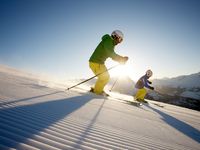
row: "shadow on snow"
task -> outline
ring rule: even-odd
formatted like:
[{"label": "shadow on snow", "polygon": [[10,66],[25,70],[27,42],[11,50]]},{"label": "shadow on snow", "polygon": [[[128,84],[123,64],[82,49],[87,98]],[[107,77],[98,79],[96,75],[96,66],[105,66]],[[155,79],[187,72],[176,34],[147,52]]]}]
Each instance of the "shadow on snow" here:
[{"label": "shadow on snow", "polygon": [[6,105],[8,105],[20,102],[31,100],[42,97],[55,94],[60,93],[61,93],[61,91],[57,91],[57,92],[50,93],[36,96],[31,97],[22,99],[14,100],[6,102],[4,102],[0,103],[0,107]]},{"label": "shadow on snow", "polygon": [[[0,136],[3,137],[11,139],[18,142],[16,143],[12,143],[4,141],[1,141],[1,144],[3,144],[7,146],[17,148],[19,143],[26,143],[26,140],[33,137],[33,136],[38,134],[45,129],[79,109],[87,103],[92,99],[94,98],[93,96],[86,94],[85,95],[77,96],[64,99],[55,100],[46,102],[33,104],[34,105],[18,106],[10,108],[4,108],[0,109]],[[102,107],[101,105],[100,107],[93,119],[86,129],[81,138],[77,139],[77,145],[73,146],[77,146],[82,143],[82,142],[86,136],[91,126],[92,126],[96,119]],[[46,95],[40,95],[42,96],[37,96],[29,98],[14,101],[17,102],[23,101],[44,96]],[[55,94],[56,93],[51,93],[51,94]]]},{"label": "shadow on snow", "polygon": [[180,120],[165,113],[148,105],[146,106],[148,107],[159,114],[162,118],[161,119],[169,125],[171,126],[185,135],[189,137],[199,143],[200,143],[200,131],[188,124]]}]

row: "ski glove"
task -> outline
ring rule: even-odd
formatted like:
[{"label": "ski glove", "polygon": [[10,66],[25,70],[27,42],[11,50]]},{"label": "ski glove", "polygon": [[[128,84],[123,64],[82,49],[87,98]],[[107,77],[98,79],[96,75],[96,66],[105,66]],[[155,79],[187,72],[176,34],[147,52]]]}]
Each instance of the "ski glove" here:
[{"label": "ski glove", "polygon": [[154,87],[150,87],[151,90],[154,90]]},{"label": "ski glove", "polygon": [[122,57],[120,61],[120,64],[124,64],[128,61],[128,57],[126,56],[124,57]]}]

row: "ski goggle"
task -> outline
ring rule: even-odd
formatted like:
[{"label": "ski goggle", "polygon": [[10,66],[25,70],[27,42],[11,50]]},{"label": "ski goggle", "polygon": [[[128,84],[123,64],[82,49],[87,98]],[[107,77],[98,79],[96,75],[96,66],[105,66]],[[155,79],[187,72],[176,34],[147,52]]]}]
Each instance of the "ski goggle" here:
[{"label": "ski goggle", "polygon": [[120,37],[116,35],[115,35],[118,42],[119,43],[121,43],[123,40],[124,39]]},{"label": "ski goggle", "polygon": [[118,37],[119,44],[120,43],[124,40],[120,37]]}]

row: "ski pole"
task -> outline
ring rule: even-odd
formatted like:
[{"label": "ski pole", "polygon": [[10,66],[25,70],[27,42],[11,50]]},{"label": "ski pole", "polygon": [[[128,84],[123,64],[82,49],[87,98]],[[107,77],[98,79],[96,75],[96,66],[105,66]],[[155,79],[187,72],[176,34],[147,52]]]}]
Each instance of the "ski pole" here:
[{"label": "ski pole", "polygon": [[110,93],[117,82],[119,78],[118,76],[110,90]]},{"label": "ski pole", "polygon": [[94,76],[79,83],[68,88],[66,89],[69,90],[75,87],[88,81],[106,72],[120,65],[121,64],[118,64],[108,69],[107,70],[100,73]]}]

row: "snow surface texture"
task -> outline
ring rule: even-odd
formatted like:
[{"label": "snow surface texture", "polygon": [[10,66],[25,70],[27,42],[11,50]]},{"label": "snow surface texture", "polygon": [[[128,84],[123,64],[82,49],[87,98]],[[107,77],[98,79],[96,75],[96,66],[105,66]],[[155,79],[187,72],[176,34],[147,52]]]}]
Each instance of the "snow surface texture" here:
[{"label": "snow surface texture", "polygon": [[156,102],[149,101],[149,106],[141,108],[121,102],[112,98],[106,98],[89,93],[77,88],[65,92],[56,87],[52,88],[39,84],[42,80],[25,77],[20,72],[20,76],[8,70],[4,70],[0,69],[0,149],[26,149],[30,150],[41,149],[45,150],[72,149],[136,149],[147,150],[151,149],[172,150],[200,150],[200,115],[198,111],[188,109],[161,103],[165,107],[163,108],[153,104]]}]

